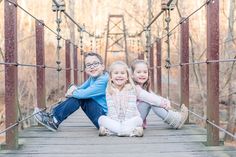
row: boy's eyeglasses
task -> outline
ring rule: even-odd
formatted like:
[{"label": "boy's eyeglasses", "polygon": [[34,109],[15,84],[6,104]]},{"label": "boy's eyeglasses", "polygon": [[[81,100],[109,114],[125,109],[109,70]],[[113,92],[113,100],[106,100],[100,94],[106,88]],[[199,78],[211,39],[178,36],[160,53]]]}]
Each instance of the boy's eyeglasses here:
[{"label": "boy's eyeglasses", "polygon": [[96,67],[100,64],[102,63],[99,62],[95,62],[91,64],[85,64],[85,68],[87,69],[91,69],[93,66],[95,68]]}]

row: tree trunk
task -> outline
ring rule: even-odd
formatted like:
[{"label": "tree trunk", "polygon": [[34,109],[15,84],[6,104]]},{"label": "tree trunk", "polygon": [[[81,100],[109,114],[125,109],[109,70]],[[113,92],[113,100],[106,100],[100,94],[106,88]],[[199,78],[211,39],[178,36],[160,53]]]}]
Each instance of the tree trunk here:
[{"label": "tree trunk", "polygon": [[[231,68],[229,75],[228,92],[229,93],[228,98],[228,106],[229,104],[228,112],[228,116],[229,118],[227,126],[227,131],[228,131],[234,134],[235,122],[235,113],[236,111],[235,107],[235,103],[233,100],[233,94],[229,94],[233,92],[232,78],[234,69],[234,66],[235,62],[233,62]],[[228,34],[226,40],[227,41],[233,40],[232,39],[234,35],[233,31],[234,23],[234,14],[235,4],[235,0],[230,0],[229,7],[228,27]],[[225,135],[225,141],[233,141],[234,139],[234,138],[226,134]],[[226,46],[226,48],[231,49],[233,45],[233,42],[228,42]],[[229,53],[229,56],[231,59],[232,55],[231,57]],[[225,52],[227,52],[226,50]]]},{"label": "tree trunk", "polygon": [[[232,101],[233,94],[230,94],[229,94],[228,99],[228,106],[229,104],[228,112],[229,118],[227,127],[227,131],[228,131],[234,134],[235,122],[235,102]],[[234,139],[234,138],[226,134],[225,135],[225,141],[233,141]],[[232,83],[231,79],[229,83],[229,87],[228,89],[229,93],[231,93],[232,93]]]},{"label": "tree trunk", "polygon": [[234,35],[233,31],[234,25],[234,14],[235,4],[235,0],[230,0],[229,6],[229,10],[228,25],[228,32],[226,41],[230,40],[228,41],[232,40],[232,39]]}]

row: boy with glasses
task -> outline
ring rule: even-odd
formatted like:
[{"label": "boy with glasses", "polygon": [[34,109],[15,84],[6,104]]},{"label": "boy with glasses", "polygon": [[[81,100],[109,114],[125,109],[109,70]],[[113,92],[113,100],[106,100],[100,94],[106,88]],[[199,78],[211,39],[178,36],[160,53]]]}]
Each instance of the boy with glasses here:
[{"label": "boy with glasses", "polygon": [[50,113],[44,111],[40,111],[40,108],[35,108],[35,116],[34,116],[36,120],[47,128],[52,131],[57,131],[60,123],[61,123],[69,116],[74,112],[81,107],[84,112],[96,127],[99,128],[98,122],[98,118],[103,115],[106,115],[107,111],[107,106],[105,96],[105,92],[108,80],[109,74],[104,71],[105,67],[104,68],[102,57],[98,54],[93,52],[85,54],[85,71],[89,76],[88,80],[84,82],[81,86],[76,86],[74,85],[69,88],[65,95],[67,98],[65,101],[61,102],[55,107],[53,109]]}]

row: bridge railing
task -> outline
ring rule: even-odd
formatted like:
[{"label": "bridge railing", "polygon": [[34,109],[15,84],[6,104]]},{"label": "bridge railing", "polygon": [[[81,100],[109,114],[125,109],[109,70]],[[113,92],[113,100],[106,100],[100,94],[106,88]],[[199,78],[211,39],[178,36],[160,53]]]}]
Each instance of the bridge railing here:
[{"label": "bridge railing", "polygon": [[[227,62],[234,64],[236,60],[235,58],[221,59],[219,58],[220,54],[220,45],[219,38],[220,34],[219,9],[219,0],[207,0],[198,8],[185,17],[182,17],[179,22],[174,27],[170,29],[171,14],[171,8],[167,6],[161,11],[157,15],[154,19],[155,20],[163,14],[165,14],[165,18],[166,26],[164,29],[166,30],[166,34],[158,38],[149,46],[146,47],[150,49],[150,56],[149,61],[151,68],[150,68],[152,76],[152,83],[157,90],[158,94],[168,97],[174,105],[180,106],[180,104],[185,104],[189,109],[189,113],[197,118],[206,122],[207,134],[207,145],[211,146],[220,144],[219,134],[219,130],[230,136],[235,140],[236,137],[233,132],[230,132],[220,126],[219,115],[219,91],[219,84],[220,86],[219,77],[220,72],[219,69],[220,64]],[[196,61],[190,62],[189,53],[190,48],[189,44],[190,40],[189,21],[191,17],[204,7],[206,8],[206,23],[207,27],[206,34],[206,52],[205,61]],[[196,113],[191,110],[191,104],[189,103],[190,97],[190,84],[192,84],[192,80],[190,80],[189,70],[189,66],[201,65],[206,64],[206,94],[207,92],[206,101],[206,117]],[[179,27],[179,55],[179,63],[172,63],[171,56],[171,51],[170,38],[173,34],[173,32]],[[180,68],[174,72],[178,71],[180,77],[179,80],[180,94],[177,102],[172,99],[171,94],[178,89],[175,87],[171,86],[171,73],[174,68]],[[163,62],[163,43],[165,44],[166,58]],[[163,95],[163,81],[165,81],[165,89],[167,89]],[[163,71],[167,75],[165,80],[163,80]],[[150,27],[154,21],[152,19],[152,23],[148,24],[148,27]],[[187,119],[186,123],[189,123],[189,119]],[[140,35],[145,31],[141,31]],[[143,56],[140,58],[144,58],[144,54]],[[155,66],[154,62],[156,62],[156,66]]]},{"label": "bridge railing", "polygon": [[[46,85],[46,70],[54,70],[48,73],[57,73],[58,77],[53,79],[54,81],[57,80],[58,84],[58,88],[65,86],[62,90],[67,89],[72,82],[78,85],[79,81],[78,75],[81,75],[83,71],[79,69],[78,64],[79,66],[78,60],[82,55],[77,55],[78,50],[78,46],[76,44],[60,35],[60,26],[61,20],[59,16],[57,21],[59,21],[57,27],[57,31],[55,31],[41,20],[36,17],[17,3],[17,0],[5,0],[4,3],[4,44],[5,59],[0,65],[5,67],[5,129],[0,131],[0,135],[1,134],[5,135],[5,143],[1,148],[8,149],[17,149],[19,145],[18,140],[18,125],[31,118],[34,114],[27,115],[25,118],[21,116],[19,111],[21,111],[18,100],[18,89],[19,85],[18,83],[19,69],[25,67],[31,68],[35,69],[36,73],[34,82],[36,82],[36,92],[37,101],[36,105],[31,104],[31,110],[35,105],[45,111],[46,107],[46,87],[49,85]],[[19,33],[17,21],[17,8],[35,20],[35,40],[30,43],[35,42],[35,54],[31,54],[35,57],[35,64],[19,63],[18,58],[18,35]],[[56,36],[57,42],[56,53],[57,51],[57,62],[56,60],[57,67],[50,63],[46,64],[45,61],[46,57],[45,48],[45,28],[52,34]],[[64,54],[65,52],[65,57],[63,61],[65,63],[64,67],[61,67],[61,62],[60,53],[62,46],[60,45],[65,45]],[[58,76],[61,72],[65,72],[66,79],[65,82],[60,81],[61,77]],[[62,39],[65,43],[60,43]],[[71,77],[73,72],[73,80]],[[24,73],[25,76],[29,75]],[[66,16],[70,16],[67,13]]]}]

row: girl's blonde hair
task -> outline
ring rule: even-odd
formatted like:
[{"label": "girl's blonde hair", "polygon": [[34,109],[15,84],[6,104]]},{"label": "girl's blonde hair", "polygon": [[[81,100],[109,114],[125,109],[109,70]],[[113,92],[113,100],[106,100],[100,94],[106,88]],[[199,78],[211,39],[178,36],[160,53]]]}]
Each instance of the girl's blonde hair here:
[{"label": "girl's blonde hair", "polygon": [[[146,82],[144,84],[142,88],[150,92],[151,90],[151,89],[150,75],[149,74],[150,74],[150,70],[148,66],[148,64],[145,60],[141,60],[137,59],[138,60],[134,60],[131,64],[131,68],[132,74],[134,73],[136,65],[139,64],[145,64],[146,65],[148,69],[148,78]],[[134,79],[135,84],[139,84],[135,81]]]},{"label": "girl's blonde hair", "polygon": [[125,62],[121,61],[116,61],[112,63],[109,68],[109,76],[110,78],[107,85],[107,92],[111,95],[112,95],[117,92],[117,90],[114,85],[111,79],[111,74],[115,67],[115,66],[119,65],[120,66],[124,66],[126,70],[128,79],[127,83],[125,85],[122,90],[135,90],[135,85],[131,77],[131,73],[130,70]]}]

